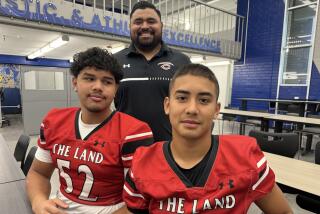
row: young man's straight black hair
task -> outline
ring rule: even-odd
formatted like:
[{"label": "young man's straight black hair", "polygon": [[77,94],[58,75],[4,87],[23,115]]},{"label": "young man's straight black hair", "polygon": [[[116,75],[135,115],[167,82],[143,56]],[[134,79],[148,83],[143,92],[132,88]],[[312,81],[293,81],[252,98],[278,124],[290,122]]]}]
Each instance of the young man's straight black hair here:
[{"label": "young man's straight black hair", "polygon": [[182,76],[189,75],[197,76],[205,78],[214,83],[216,90],[217,100],[218,100],[220,88],[219,90],[219,84],[217,79],[215,75],[208,67],[201,64],[195,64],[191,63],[191,64],[184,65],[184,66],[178,69],[172,78],[169,85],[169,96],[174,83],[177,78]]},{"label": "young man's straight black hair", "polygon": [[153,4],[148,2],[149,1],[139,1],[141,2],[137,2],[133,7],[130,14],[130,20],[131,18],[133,13],[138,9],[145,9],[149,8],[155,10],[155,11],[158,15],[161,21],[161,13]]},{"label": "young man's straight black hair", "polygon": [[98,47],[95,47],[91,48],[86,50],[86,51],[78,53],[73,56],[73,62],[71,65],[70,70],[71,74],[75,77],[77,77],[82,70],[87,67],[92,67],[98,70],[109,71],[114,77],[117,84],[119,84],[120,81],[123,77],[123,73],[120,65],[116,59],[106,50]]}]

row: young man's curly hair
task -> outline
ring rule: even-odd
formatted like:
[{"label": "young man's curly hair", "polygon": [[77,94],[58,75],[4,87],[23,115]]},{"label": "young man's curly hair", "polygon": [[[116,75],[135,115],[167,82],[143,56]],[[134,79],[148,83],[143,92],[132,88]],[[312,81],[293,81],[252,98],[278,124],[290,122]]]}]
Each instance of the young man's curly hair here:
[{"label": "young man's curly hair", "polygon": [[123,77],[123,73],[120,65],[116,59],[106,50],[98,47],[94,47],[92,48],[85,50],[87,51],[77,53],[73,57],[73,62],[71,65],[70,70],[71,74],[75,77],[77,77],[82,70],[87,67],[92,67],[98,70],[102,70],[111,72],[111,73],[114,77],[117,84],[119,84],[120,81]]}]

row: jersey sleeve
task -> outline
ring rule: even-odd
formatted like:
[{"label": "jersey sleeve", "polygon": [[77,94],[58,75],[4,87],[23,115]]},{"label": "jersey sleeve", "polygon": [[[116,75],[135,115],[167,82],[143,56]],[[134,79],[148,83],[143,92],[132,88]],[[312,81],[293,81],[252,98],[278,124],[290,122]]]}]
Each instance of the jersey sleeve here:
[{"label": "jersey sleeve", "polygon": [[140,121],[127,133],[125,137],[124,142],[121,149],[121,159],[123,164],[125,168],[130,168],[133,155],[133,154],[138,147],[143,146],[148,146],[154,143],[152,132],[150,128],[147,124]]},{"label": "jersey sleeve", "polygon": [[266,158],[254,139],[253,138],[254,142],[253,147],[252,147],[250,156],[253,163],[254,170],[251,189],[250,189],[249,193],[252,198],[253,201],[259,199],[270,192],[272,192],[271,191],[275,184],[275,175],[271,168],[269,166],[267,162]]},{"label": "jersey sleeve", "polygon": [[140,193],[136,186],[134,177],[133,173],[130,168],[126,176],[124,187],[123,190],[123,199],[126,204],[129,211],[135,214],[139,214],[148,213],[149,201],[147,197]]},{"label": "jersey sleeve", "polygon": [[47,145],[48,147],[48,144],[46,140],[46,137],[48,128],[48,124],[46,118],[45,118],[41,124],[40,127],[40,134],[38,138],[38,141],[37,142],[39,147],[44,150],[48,150]]}]

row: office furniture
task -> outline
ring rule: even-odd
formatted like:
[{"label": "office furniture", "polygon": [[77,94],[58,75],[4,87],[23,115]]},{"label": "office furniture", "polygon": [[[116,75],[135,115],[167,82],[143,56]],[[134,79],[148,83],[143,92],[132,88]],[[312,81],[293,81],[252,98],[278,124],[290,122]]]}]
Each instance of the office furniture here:
[{"label": "office furniture", "polygon": [[299,147],[299,138],[298,134],[294,133],[273,133],[255,130],[251,130],[249,134],[249,136],[256,138],[257,142],[261,149],[263,151],[267,152],[284,156],[293,158],[297,152]]},{"label": "office furniture", "polygon": [[25,176],[27,176],[29,170],[31,166],[35,156],[35,154],[37,150],[37,146],[33,146],[30,150],[27,156],[24,164],[22,169]]},{"label": "office furniture", "polygon": [[21,162],[21,170],[23,167],[27,150],[29,145],[30,139],[30,137],[26,135],[22,134],[19,138],[16,145],[14,152],[14,156],[16,160],[16,161]]}]

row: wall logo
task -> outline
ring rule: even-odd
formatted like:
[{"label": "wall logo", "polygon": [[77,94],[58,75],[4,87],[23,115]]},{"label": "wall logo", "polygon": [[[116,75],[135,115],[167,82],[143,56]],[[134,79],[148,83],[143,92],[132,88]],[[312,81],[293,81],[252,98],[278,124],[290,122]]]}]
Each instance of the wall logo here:
[{"label": "wall logo", "polygon": [[166,71],[171,69],[172,66],[175,66],[170,62],[161,62],[157,64],[159,65],[157,66],[160,66],[163,70],[167,70]]}]

